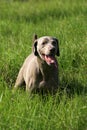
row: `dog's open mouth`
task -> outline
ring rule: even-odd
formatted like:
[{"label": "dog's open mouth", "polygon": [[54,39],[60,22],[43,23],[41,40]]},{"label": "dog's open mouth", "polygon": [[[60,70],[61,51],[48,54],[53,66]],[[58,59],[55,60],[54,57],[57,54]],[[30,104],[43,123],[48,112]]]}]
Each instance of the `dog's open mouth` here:
[{"label": "dog's open mouth", "polygon": [[42,54],[43,58],[46,62],[48,65],[55,65],[56,68],[57,66],[57,62],[55,56],[51,55],[48,55]]}]

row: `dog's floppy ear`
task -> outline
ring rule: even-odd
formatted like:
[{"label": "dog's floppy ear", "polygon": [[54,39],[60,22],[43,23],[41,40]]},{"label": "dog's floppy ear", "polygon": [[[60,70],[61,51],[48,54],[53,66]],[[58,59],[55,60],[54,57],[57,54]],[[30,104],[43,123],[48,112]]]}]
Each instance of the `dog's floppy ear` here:
[{"label": "dog's floppy ear", "polygon": [[33,41],[34,41],[33,47],[33,51],[35,56],[38,56],[37,47],[37,35],[35,33],[34,37]]},{"label": "dog's floppy ear", "polygon": [[33,51],[35,56],[38,56],[37,47],[37,41],[35,41],[34,44]]},{"label": "dog's floppy ear", "polygon": [[59,42],[57,38],[55,38],[55,39],[57,43],[57,51],[56,55],[59,56],[60,56],[59,46]]}]

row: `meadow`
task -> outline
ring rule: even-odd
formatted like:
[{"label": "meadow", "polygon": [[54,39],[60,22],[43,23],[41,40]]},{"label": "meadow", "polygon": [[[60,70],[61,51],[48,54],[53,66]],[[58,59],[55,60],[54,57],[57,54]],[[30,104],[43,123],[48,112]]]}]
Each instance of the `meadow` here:
[{"label": "meadow", "polygon": [[[0,130],[87,130],[87,0],[56,0],[55,1],[51,0],[0,0]],[[38,35],[38,37],[45,35],[49,35],[57,37],[59,40],[60,53],[60,57],[57,57],[59,65],[59,77],[60,83],[58,91],[55,95],[42,95],[38,93],[30,95],[22,89],[19,90],[12,94],[13,87],[19,70],[24,60],[32,51],[33,37],[34,33]]]}]

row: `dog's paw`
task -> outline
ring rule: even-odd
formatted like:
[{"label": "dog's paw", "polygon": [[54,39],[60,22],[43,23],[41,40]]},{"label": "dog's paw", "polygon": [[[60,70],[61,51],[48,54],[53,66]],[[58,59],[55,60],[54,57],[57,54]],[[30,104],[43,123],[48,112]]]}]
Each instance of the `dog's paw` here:
[{"label": "dog's paw", "polygon": [[46,86],[46,82],[45,81],[41,81],[39,85],[39,88],[42,88]]}]

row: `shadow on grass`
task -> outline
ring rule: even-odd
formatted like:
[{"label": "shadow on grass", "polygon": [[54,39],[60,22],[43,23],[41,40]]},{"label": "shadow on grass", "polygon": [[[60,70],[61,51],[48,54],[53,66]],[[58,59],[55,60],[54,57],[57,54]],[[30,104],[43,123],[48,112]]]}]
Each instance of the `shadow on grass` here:
[{"label": "shadow on grass", "polygon": [[[79,95],[83,94],[87,94],[87,89],[86,84],[85,84],[79,80],[76,79],[76,77],[73,77],[71,80],[71,77],[64,75],[62,75],[62,77],[60,81],[60,85],[58,86],[60,86],[58,91],[61,91],[58,93],[62,93],[64,90],[67,94],[67,95],[71,96],[70,97],[75,95],[75,94]],[[4,81],[4,84],[7,84],[8,88],[12,88],[12,85],[13,87],[16,80],[17,75],[19,71],[20,66],[18,63],[17,65],[14,61],[13,63],[9,64],[10,65],[5,68],[4,66],[0,71],[2,79],[1,77],[2,81],[1,79],[2,84]],[[14,63],[15,63],[15,67],[14,64]],[[5,88],[5,85],[4,86]]]},{"label": "shadow on grass", "polygon": [[71,79],[73,80],[69,79],[69,80],[65,77],[63,77],[60,84],[60,91],[66,91],[66,92],[70,97],[75,95],[76,93],[78,95],[87,94],[87,89],[86,85],[84,85],[79,81],[75,78]]},{"label": "shadow on grass", "polygon": [[[80,82],[74,78],[72,79],[74,80],[67,81],[69,80],[65,77],[63,77],[60,83],[60,84],[58,92],[63,94],[63,92],[66,92],[67,96],[71,97],[75,95],[75,94],[80,95],[86,95],[87,93],[87,89],[86,85],[84,85]],[[12,88],[12,85],[13,87],[16,79],[16,75],[14,74],[15,75],[13,79],[12,80],[12,75],[4,77],[3,78],[3,79],[6,83],[8,87],[8,88]],[[38,91],[35,93],[38,93],[40,95],[46,95],[48,94],[43,91]],[[22,87],[23,89],[21,90],[25,90],[23,86]]]}]

